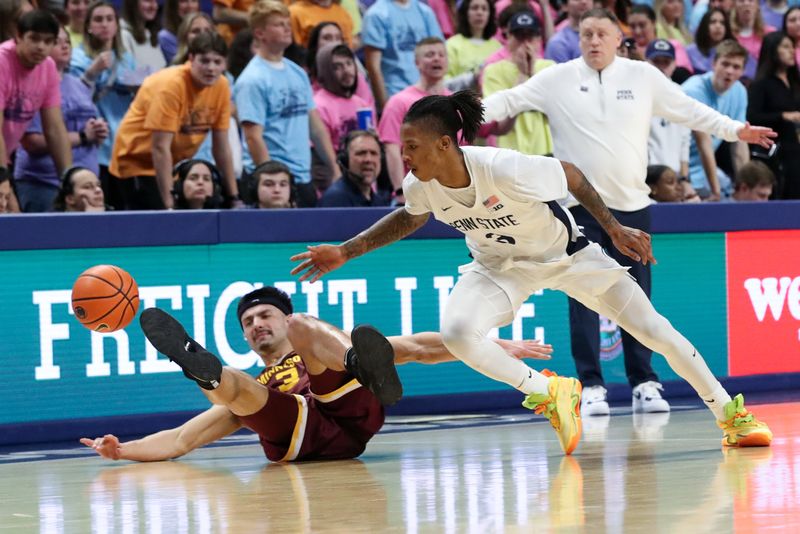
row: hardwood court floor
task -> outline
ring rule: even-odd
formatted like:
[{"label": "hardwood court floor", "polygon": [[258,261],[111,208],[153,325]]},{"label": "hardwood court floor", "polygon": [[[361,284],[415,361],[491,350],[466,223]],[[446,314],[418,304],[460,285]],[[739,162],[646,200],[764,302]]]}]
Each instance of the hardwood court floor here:
[{"label": "hardwood court floor", "polygon": [[756,406],[754,411],[771,425],[775,438],[772,448],[722,451],[719,432],[707,410],[675,410],[666,417],[637,417],[623,412],[606,420],[607,426],[593,419],[586,427],[583,441],[572,457],[563,457],[551,428],[526,414],[501,417],[492,416],[425,422],[417,418],[396,419],[373,440],[360,460],[283,465],[268,463],[251,435],[236,435],[223,446],[204,448],[176,461],[147,464],[105,461],[78,448],[45,453],[46,460],[36,453],[0,454],[0,533],[252,533],[405,532],[412,533],[581,532],[599,533],[800,532],[800,402]]}]

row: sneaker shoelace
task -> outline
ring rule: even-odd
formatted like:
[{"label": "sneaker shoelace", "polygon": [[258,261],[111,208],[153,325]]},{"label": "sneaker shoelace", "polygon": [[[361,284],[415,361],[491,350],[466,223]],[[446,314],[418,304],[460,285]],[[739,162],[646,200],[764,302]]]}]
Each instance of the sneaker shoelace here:
[{"label": "sneaker shoelace", "polygon": [[754,422],[754,416],[744,406],[743,394],[738,394],[725,407],[726,424],[737,427]]},{"label": "sneaker shoelace", "polygon": [[[534,394],[528,396],[523,403],[523,406],[533,409],[534,413],[542,415],[548,419],[555,430],[560,430],[560,421],[556,414],[556,405],[555,401],[552,397],[548,396]],[[540,399],[542,399],[538,402],[535,402]]]}]

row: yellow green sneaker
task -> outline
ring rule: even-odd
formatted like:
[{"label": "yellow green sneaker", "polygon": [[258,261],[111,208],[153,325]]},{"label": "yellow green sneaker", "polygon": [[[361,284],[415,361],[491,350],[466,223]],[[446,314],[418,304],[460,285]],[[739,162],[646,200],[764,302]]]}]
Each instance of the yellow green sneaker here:
[{"label": "yellow green sneaker", "polygon": [[547,395],[534,393],[528,395],[522,403],[524,407],[531,409],[536,413],[544,415],[550,422],[557,434],[561,447],[567,455],[571,454],[577,446],[581,435],[581,429],[580,406],[582,385],[576,378],[560,377],[548,371],[542,373],[550,376]]},{"label": "yellow green sneaker", "polygon": [[744,400],[742,394],[738,394],[724,406],[725,421],[718,421],[718,426],[723,430],[724,436],[721,445],[732,447],[755,447],[770,446],[772,439],[772,434],[767,425],[759,420],[744,407]]}]

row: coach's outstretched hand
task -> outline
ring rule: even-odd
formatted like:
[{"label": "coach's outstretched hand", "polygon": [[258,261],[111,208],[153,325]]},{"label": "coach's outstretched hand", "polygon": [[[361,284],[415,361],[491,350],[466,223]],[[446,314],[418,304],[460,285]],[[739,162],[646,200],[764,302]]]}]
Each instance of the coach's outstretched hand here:
[{"label": "coach's outstretched hand", "polygon": [[100,455],[105,458],[113,460],[119,460],[121,457],[121,452],[119,439],[115,436],[110,434],[103,436],[105,437],[92,439],[88,438],[81,438],[80,442],[88,447],[92,448]]},{"label": "coach's outstretched hand", "polygon": [[322,244],[324,245],[308,246],[308,251],[294,255],[289,259],[292,261],[303,261],[293,269],[290,274],[294,275],[302,273],[299,279],[301,281],[309,280],[313,283],[319,279],[325,274],[338,268],[344,264],[347,260],[343,247],[339,245],[334,245]]},{"label": "coach's outstretched hand", "polygon": [[640,261],[646,266],[648,262],[653,264],[657,263],[653,255],[651,243],[651,238],[649,234],[641,230],[621,225],[618,226],[619,230],[609,234],[616,248],[624,254],[638,262]]},{"label": "coach's outstretched hand", "polygon": [[769,127],[753,126],[748,122],[746,122],[744,127],[740,129],[737,133],[739,139],[750,144],[757,144],[765,148],[768,148],[774,144],[773,138],[775,138],[779,135]]}]

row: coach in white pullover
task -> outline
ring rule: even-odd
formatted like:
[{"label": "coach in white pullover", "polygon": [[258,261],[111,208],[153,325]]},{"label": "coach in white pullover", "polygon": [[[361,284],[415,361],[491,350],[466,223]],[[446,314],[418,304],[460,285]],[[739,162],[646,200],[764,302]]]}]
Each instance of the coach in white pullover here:
[{"label": "coach in white pullover", "polygon": [[[672,122],[731,141],[742,141],[769,146],[775,134],[769,128],[755,127],[732,120],[684,94],[681,89],[650,64],[615,56],[622,37],[616,17],[607,9],[593,9],[582,15],[579,29],[582,57],[546,69],[523,84],[494,94],[485,100],[487,122],[501,120],[532,110],[541,111],[548,116],[554,143],[554,156],[579,167],[621,224],[649,232],[649,188],[645,182],[648,161],[647,144],[652,115],[661,116]],[[584,386],[582,409],[585,415],[603,415],[609,413],[599,359],[599,320],[597,315],[576,301],[570,300],[572,350],[579,376]],[[633,408],[642,411],[669,411],[669,406],[659,393],[660,385],[650,365],[651,352],[623,331],[626,372],[634,389]],[[630,273],[650,296],[650,267],[632,261],[615,251],[610,239],[587,212],[571,198],[572,214],[589,239],[599,243],[620,263],[631,268]]]}]

